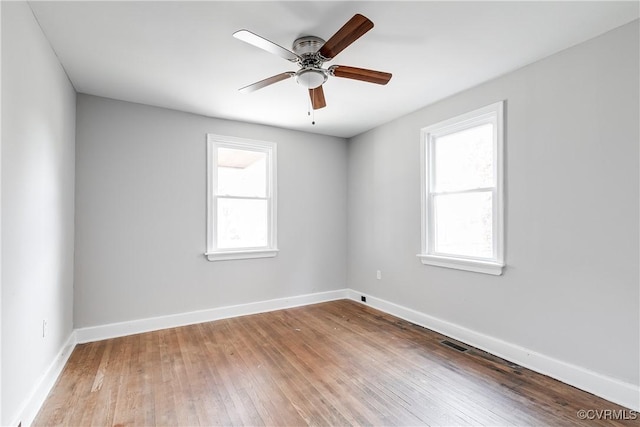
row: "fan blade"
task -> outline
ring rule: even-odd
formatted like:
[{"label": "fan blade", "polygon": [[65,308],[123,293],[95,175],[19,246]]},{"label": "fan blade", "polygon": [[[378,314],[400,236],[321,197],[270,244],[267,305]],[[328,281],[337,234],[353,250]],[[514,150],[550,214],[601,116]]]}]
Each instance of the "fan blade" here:
[{"label": "fan blade", "polygon": [[360,14],[356,14],[327,41],[323,45],[318,52],[324,59],[329,60],[333,58],[343,50],[371,29],[372,29],[374,25],[372,21]]},{"label": "fan blade", "polygon": [[323,89],[322,85],[313,89],[309,89],[309,93],[314,110],[320,109],[326,107],[326,103]]},{"label": "fan blade", "polygon": [[358,80],[384,85],[388,83],[393,74],[384,72],[347,66],[336,65],[329,68],[329,70],[333,76]]},{"label": "fan blade", "polygon": [[268,78],[257,82],[239,89],[240,93],[250,93],[280,81],[285,80],[291,77],[296,74],[293,72],[285,72]]},{"label": "fan blade", "polygon": [[296,62],[301,59],[299,56],[287,49],[247,30],[240,30],[234,33],[233,32],[233,37],[255,46],[266,51],[279,56],[292,62]]}]

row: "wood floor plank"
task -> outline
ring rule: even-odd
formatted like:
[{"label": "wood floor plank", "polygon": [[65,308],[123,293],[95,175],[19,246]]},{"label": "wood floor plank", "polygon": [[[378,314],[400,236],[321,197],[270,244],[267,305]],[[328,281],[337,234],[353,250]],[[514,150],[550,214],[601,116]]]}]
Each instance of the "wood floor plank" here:
[{"label": "wood floor plank", "polygon": [[[254,413],[255,409],[251,407],[242,410],[246,405],[242,404],[243,397],[235,391],[224,367],[224,356],[222,352],[222,345],[218,343],[219,329],[226,327],[225,321],[197,325],[202,331],[203,356],[202,361],[204,370],[209,373],[208,379],[204,393],[208,408],[207,409],[215,415],[211,424],[221,425],[238,425],[243,424],[262,425],[261,419],[247,417],[246,413]],[[215,420],[219,418],[219,424]]]},{"label": "wood floor plank", "polygon": [[[321,393],[318,387],[319,383],[306,380],[300,371],[299,363],[288,353],[288,339],[282,335],[281,328],[275,328],[274,324],[262,325],[253,318],[249,318],[247,324],[244,325],[244,337],[250,337],[263,342],[268,341],[272,343],[266,349],[270,362],[272,371],[276,376],[276,380],[279,388],[288,402],[294,407],[299,415],[307,424],[336,425],[346,425],[346,420],[329,399],[321,400]],[[289,384],[293,387],[281,387],[282,384]],[[323,412],[317,409],[323,407]]]},{"label": "wood floor plank", "polygon": [[291,369],[295,374],[291,377],[299,383],[311,384],[317,389],[313,393],[321,400],[317,406],[329,406],[332,412],[331,425],[371,424],[371,420],[367,419],[365,415],[372,412],[364,407],[359,400],[351,400],[349,406],[341,405],[345,398],[350,396],[351,392],[342,381],[338,381],[335,374],[339,370],[325,361],[304,341],[299,338],[301,329],[294,326],[295,324],[291,319],[287,319],[287,312],[279,312],[279,319],[286,327],[286,331],[277,335],[276,347],[286,359]]},{"label": "wood floor plank", "polygon": [[463,353],[441,345],[444,336],[353,301],[342,300],[331,302],[159,331],[78,345],[35,420],[34,425],[96,426],[273,425],[485,425],[640,426],[640,419],[630,420],[600,419],[583,421],[576,416],[579,409],[621,411],[630,416],[634,413],[604,400],[471,347]]}]

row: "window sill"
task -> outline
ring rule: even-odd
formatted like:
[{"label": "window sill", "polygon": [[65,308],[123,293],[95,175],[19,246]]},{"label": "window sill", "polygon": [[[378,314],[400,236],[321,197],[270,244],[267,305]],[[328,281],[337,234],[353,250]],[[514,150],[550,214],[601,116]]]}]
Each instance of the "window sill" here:
[{"label": "window sill", "polygon": [[265,258],[274,257],[278,254],[278,249],[261,249],[259,250],[247,250],[235,251],[213,252],[209,252],[205,253],[205,255],[209,261],[216,261],[235,260],[244,259]]},{"label": "window sill", "polygon": [[503,263],[473,260],[457,258],[437,256],[432,255],[418,254],[417,257],[420,257],[422,264],[462,270],[494,275],[501,275],[504,267]]}]

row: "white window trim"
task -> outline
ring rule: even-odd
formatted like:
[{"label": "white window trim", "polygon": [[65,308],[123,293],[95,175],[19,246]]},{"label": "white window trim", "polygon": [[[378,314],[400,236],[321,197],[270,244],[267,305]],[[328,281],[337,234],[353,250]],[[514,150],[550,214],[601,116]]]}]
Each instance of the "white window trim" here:
[{"label": "white window trim", "polygon": [[[209,261],[218,261],[275,257],[279,251],[277,245],[277,160],[275,143],[234,137],[211,134],[207,134],[207,249],[205,255]],[[268,209],[268,221],[269,225],[268,246],[258,248],[244,248],[222,249],[216,248],[216,227],[215,214],[217,210],[214,178],[217,170],[217,147],[223,147],[254,150],[267,153],[268,159],[267,165],[269,182],[267,187],[269,191],[268,198],[269,202]]]},{"label": "white window trim", "polygon": [[[504,165],[503,152],[504,140],[504,100],[426,127],[421,130],[421,224],[421,253],[417,255],[423,264],[495,275],[501,275],[504,267]],[[429,214],[431,209],[428,194],[432,179],[429,165],[431,157],[431,142],[434,136],[441,136],[491,121],[495,118],[496,128],[496,139],[493,144],[495,157],[494,170],[496,182],[493,192],[494,230],[493,238],[495,258],[491,259],[483,259],[434,253],[431,249],[433,236],[431,219]]]}]

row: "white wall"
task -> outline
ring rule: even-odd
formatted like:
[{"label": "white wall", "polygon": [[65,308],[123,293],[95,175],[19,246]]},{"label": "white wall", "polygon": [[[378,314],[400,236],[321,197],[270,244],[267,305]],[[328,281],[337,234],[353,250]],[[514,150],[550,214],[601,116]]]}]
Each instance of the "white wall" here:
[{"label": "white wall", "polygon": [[[346,140],[218,119],[80,94],[77,109],[75,327],[85,327],[338,289],[346,288],[346,195],[347,155]],[[276,258],[210,262],[203,255],[206,249],[206,133],[277,142],[278,190],[278,243],[280,251]]]},{"label": "white wall", "polygon": [[[349,141],[348,210],[348,284],[352,288],[484,334],[631,384],[639,384],[639,166],[639,65],[638,20],[614,31],[425,108],[356,137]],[[506,103],[506,270],[500,277],[422,265],[416,255],[420,250],[420,128],[503,99]],[[382,280],[376,280],[377,269],[382,270]]]},{"label": "white wall", "polygon": [[[75,92],[26,2],[2,2],[2,153],[1,157],[2,255],[2,417],[0,424],[5,425],[17,421],[24,406],[72,333],[74,208]],[[42,322],[47,319],[47,337],[42,337]]]}]

